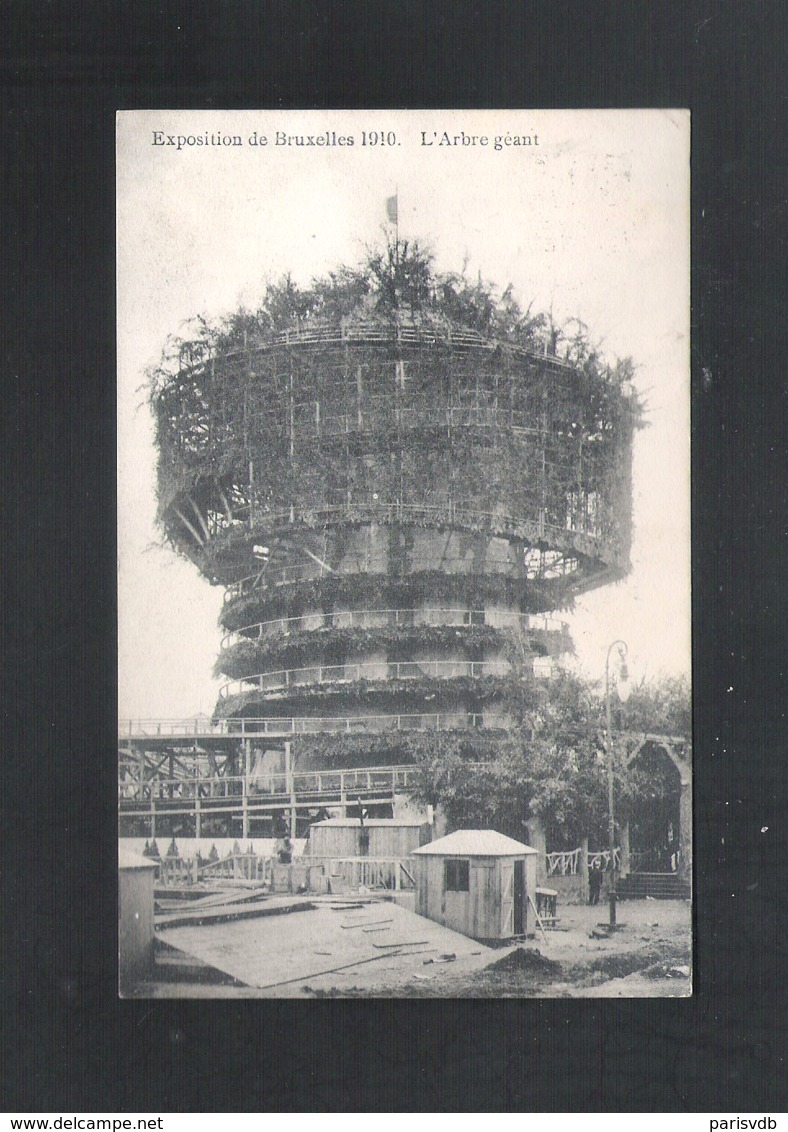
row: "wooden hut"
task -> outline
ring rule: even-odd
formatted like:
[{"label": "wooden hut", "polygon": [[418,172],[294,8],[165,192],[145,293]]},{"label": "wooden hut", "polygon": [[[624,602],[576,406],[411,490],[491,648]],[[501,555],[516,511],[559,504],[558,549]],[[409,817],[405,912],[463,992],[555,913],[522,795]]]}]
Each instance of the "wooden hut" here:
[{"label": "wooden hut", "polygon": [[535,932],[536,926],[532,903],[535,899],[537,850],[492,830],[460,830],[414,850],[413,857],[416,869],[416,912],[445,926],[476,939],[501,939]]},{"label": "wooden hut", "polygon": [[[366,819],[362,830],[359,818],[351,819],[329,819],[313,824],[310,828],[308,850],[309,858],[332,859],[365,856],[390,859],[408,857],[419,847],[429,842],[431,834],[430,823],[415,819]],[[362,834],[368,834],[368,844]]]},{"label": "wooden hut", "polygon": [[131,991],[137,982],[151,977],[154,960],[154,879],[157,862],[120,849],[118,853],[119,886],[118,891],[119,945],[119,985],[121,993]]}]

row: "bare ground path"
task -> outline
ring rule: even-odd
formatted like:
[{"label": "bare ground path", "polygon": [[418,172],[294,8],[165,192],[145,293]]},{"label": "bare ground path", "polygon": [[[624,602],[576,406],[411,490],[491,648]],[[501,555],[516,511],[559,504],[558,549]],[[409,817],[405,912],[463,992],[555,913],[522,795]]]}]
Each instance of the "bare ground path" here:
[{"label": "bare ground path", "polygon": [[160,932],[160,938],[235,978],[237,985],[150,984],[140,991],[145,997],[383,997],[387,998],[618,997],[677,997],[691,994],[691,905],[685,901],[629,901],[618,904],[619,930],[609,935],[604,929],[608,907],[560,906],[558,928],[523,944],[491,948],[461,936],[392,903],[375,900],[349,908],[318,897],[317,907],[297,915],[201,927],[182,927]]}]

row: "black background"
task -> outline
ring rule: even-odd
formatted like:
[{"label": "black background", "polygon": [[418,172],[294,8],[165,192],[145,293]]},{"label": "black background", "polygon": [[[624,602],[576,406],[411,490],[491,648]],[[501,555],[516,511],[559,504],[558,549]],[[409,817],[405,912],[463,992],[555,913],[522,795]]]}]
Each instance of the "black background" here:
[{"label": "black background", "polygon": [[[3,682],[2,826],[4,1110],[25,1112],[622,1111],[761,1112],[785,1109],[785,1014],[780,1001],[786,856],[782,769],[785,752],[784,445],[785,430],[783,217],[785,20],[780,2],[556,2],[530,3],[328,2],[51,3],[10,0],[0,14],[2,118],[1,276],[10,293],[4,305],[2,446]],[[695,732],[696,993],[691,1000],[386,1002],[120,1002],[116,995],[116,806],[114,113],[132,108],[599,107],[691,107],[693,139],[693,589]]]}]

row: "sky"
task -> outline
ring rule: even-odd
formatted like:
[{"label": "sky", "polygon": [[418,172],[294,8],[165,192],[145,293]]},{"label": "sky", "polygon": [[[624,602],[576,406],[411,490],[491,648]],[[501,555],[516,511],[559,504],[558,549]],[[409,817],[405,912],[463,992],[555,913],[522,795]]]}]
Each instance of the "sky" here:
[{"label": "sky", "polygon": [[167,335],[182,333],[196,314],[216,319],[261,297],[266,283],[288,272],[302,285],[342,264],[359,264],[367,247],[383,245],[387,197],[398,195],[400,238],[417,239],[433,251],[437,271],[467,270],[514,292],[523,309],[552,310],[556,321],[580,317],[608,358],[632,356],[637,366],[634,384],[646,402],[648,427],[637,434],[634,451],[634,536],[631,573],[625,580],[582,597],[566,618],[574,635],[577,671],[592,680],[603,680],[608,646],[618,638],[627,642],[632,680],[690,674],[689,419],[689,119],[687,111],[497,111],[132,111],[117,115],[119,717],[180,719],[213,711],[220,683],[212,674],[222,635],[217,623],[223,596],[165,544],[155,522],[155,454],[151,416],[146,403],[145,369],[158,360]]}]

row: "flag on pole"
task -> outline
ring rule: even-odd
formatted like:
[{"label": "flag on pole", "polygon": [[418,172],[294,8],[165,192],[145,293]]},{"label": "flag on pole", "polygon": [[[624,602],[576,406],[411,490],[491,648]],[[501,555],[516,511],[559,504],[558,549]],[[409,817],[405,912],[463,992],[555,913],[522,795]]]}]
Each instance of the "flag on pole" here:
[{"label": "flag on pole", "polygon": [[388,221],[393,224],[398,223],[398,200],[397,195],[395,195],[386,199],[386,210]]}]

